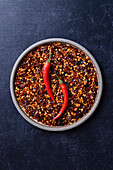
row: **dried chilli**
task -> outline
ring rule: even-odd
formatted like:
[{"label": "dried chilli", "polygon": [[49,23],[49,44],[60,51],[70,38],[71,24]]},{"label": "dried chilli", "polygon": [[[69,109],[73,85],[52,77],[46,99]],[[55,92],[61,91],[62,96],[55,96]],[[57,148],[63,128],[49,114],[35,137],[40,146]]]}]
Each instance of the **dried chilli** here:
[{"label": "dried chilli", "polygon": [[68,99],[69,97],[68,92],[66,86],[63,82],[58,76],[56,73],[57,79],[58,77],[60,87],[61,87],[64,98],[64,102],[63,105],[60,110],[58,114],[56,115],[58,116],[55,116],[54,120],[59,118],[62,114],[66,108],[68,104]]},{"label": "dried chilli", "polygon": [[50,63],[51,51],[50,49],[50,53],[49,58],[44,64],[42,72],[43,72],[43,78],[46,89],[48,93],[54,102],[54,99],[51,88],[50,87],[49,77],[50,65],[51,67]]}]

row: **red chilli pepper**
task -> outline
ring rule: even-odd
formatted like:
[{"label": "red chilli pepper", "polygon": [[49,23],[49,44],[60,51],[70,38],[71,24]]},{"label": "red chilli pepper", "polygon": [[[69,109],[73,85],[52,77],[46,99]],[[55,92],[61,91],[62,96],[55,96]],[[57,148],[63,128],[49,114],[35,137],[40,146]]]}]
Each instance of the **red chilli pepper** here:
[{"label": "red chilli pepper", "polygon": [[43,74],[43,78],[46,89],[48,93],[54,102],[54,99],[51,88],[50,89],[49,75],[50,65],[51,67],[50,63],[51,51],[50,49],[50,52],[49,59],[45,62],[42,70]]},{"label": "red chilli pepper", "polygon": [[69,98],[68,92],[66,86],[60,78],[56,75],[58,77],[60,86],[61,87],[64,98],[64,102],[63,105],[60,110],[56,117],[55,116],[54,120],[60,117],[66,108],[68,104],[68,100]]}]

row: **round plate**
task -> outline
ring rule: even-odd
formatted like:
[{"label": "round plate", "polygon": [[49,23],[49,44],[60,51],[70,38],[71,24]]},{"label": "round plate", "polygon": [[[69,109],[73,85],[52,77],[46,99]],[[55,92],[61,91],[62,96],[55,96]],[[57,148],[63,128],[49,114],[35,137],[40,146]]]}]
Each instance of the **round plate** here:
[{"label": "round plate", "polygon": [[[59,38],[53,38],[49,39],[46,39],[38,42],[32,45],[25,50],[19,57],[13,67],[10,79],[10,90],[12,98],[13,101],[15,106],[19,112],[28,122],[37,127],[45,130],[52,131],[61,131],[68,130],[70,129],[78,126],[84,122],[93,114],[99,103],[102,93],[102,89],[103,85],[102,81],[102,77],[100,69],[96,61],[89,51],[84,48],[84,47],[77,43],[73,41],[67,39]],[[25,57],[28,52],[29,52],[40,45],[47,44],[45,43],[50,43],[53,42],[62,42],[70,44],[74,46],[75,46],[80,49],[87,55],[88,55],[91,60],[95,66],[97,72],[98,82],[99,86],[97,96],[94,104],[90,111],[84,116],[81,119],[74,123],[70,125],[62,126],[55,126],[57,127],[51,126],[49,128],[49,126],[41,124],[32,119],[28,116],[24,112],[19,105],[16,99],[15,93],[14,90],[14,80],[16,71],[19,64],[23,57]]]}]

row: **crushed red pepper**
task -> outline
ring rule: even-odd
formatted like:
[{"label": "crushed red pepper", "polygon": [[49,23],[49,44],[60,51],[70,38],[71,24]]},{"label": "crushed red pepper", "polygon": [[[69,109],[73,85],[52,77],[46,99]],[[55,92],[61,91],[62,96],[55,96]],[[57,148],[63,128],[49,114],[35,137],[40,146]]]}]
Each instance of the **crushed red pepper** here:
[{"label": "crushed red pepper", "polygon": [[[62,126],[69,125],[77,121],[88,113],[91,109],[95,101],[98,90],[98,84],[97,73],[94,65],[89,57],[82,51],[76,47],[69,44],[61,43],[55,42],[57,43],[51,43],[42,45],[30,52],[23,58],[18,67],[15,78],[15,94],[18,102],[23,111],[32,119],[42,124],[50,126]],[[43,80],[42,69],[44,62],[46,62],[49,56],[50,49],[52,50],[51,63],[51,74],[50,72],[51,89],[52,89],[55,101],[52,101],[45,88]],[[63,80],[68,90],[69,96],[68,106],[64,112],[58,120],[54,120],[55,116],[58,114],[63,103],[63,95],[56,76],[56,72],[59,76],[59,78]]]}]

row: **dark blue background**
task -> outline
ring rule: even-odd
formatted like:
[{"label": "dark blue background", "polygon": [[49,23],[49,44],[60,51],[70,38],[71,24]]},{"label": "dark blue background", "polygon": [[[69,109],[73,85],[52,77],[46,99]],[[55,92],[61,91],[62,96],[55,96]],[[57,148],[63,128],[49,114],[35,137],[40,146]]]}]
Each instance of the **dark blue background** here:
[{"label": "dark blue background", "polygon": [[[53,170],[98,170],[109,170],[113,169],[113,92],[113,34],[113,0],[17,0],[0,0],[0,169],[5,170]],[[31,125],[22,118],[15,108],[10,96],[9,85],[9,81],[12,68],[19,55],[29,46],[37,41],[53,37],[61,37],[76,41],[89,50],[94,56],[98,62],[102,71],[104,83],[103,95],[99,106],[91,118],[79,127],[65,132],[55,133],[41,130]]]}]

